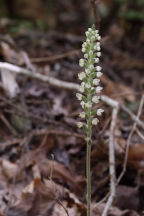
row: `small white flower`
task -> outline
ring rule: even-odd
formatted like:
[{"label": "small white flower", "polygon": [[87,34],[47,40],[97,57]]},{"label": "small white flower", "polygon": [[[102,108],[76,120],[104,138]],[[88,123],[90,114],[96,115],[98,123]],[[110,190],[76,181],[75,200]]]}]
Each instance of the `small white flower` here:
[{"label": "small white flower", "polygon": [[79,62],[79,64],[82,68],[84,65],[84,59],[80,59]]},{"label": "small white flower", "polygon": [[92,102],[96,103],[100,103],[99,102],[100,97],[99,96],[95,96],[92,98]]},{"label": "small white flower", "polygon": [[89,69],[94,69],[94,65],[89,65]]},{"label": "small white flower", "polygon": [[80,85],[79,90],[82,94],[84,92],[84,88],[85,87],[81,86]]},{"label": "small white flower", "polygon": [[99,62],[99,58],[96,58],[94,59],[96,64],[97,63]]},{"label": "small white flower", "polygon": [[86,74],[90,74],[91,71],[88,69],[85,70]]},{"label": "small white flower", "polygon": [[93,126],[94,125],[97,125],[99,121],[97,118],[94,118],[92,121]]},{"label": "small white flower", "polygon": [[97,52],[97,57],[100,57],[101,56],[101,52]]},{"label": "small white flower", "polygon": [[84,54],[84,58],[88,58],[88,54],[86,54],[88,53]]},{"label": "small white flower", "polygon": [[78,78],[81,80],[83,80],[86,76],[84,72],[82,72],[78,74]]},{"label": "small white flower", "polygon": [[93,51],[91,49],[89,53],[90,56],[93,55]]},{"label": "small white flower", "polygon": [[82,94],[78,93],[76,93],[76,96],[78,100],[82,100]]},{"label": "small white flower", "polygon": [[94,79],[93,82],[94,85],[99,85],[100,79]]},{"label": "small white flower", "polygon": [[96,50],[99,51],[101,50],[100,46],[97,46]]},{"label": "small white flower", "polygon": [[88,31],[91,32],[92,30],[92,28],[88,28]]},{"label": "small white flower", "polygon": [[91,108],[92,107],[92,103],[91,102],[87,102],[86,104],[85,102],[85,106],[88,108]]},{"label": "small white flower", "polygon": [[96,93],[100,93],[103,88],[99,86],[97,87],[96,88]]},{"label": "small white flower", "polygon": [[80,104],[82,107],[83,109],[85,105],[84,101],[81,101]]},{"label": "small white flower", "polygon": [[95,34],[98,34],[99,31],[97,30],[95,30]]},{"label": "small white flower", "polygon": [[94,50],[100,51],[101,50],[100,46],[101,45],[96,43],[95,47],[94,45]]},{"label": "small white flower", "polygon": [[101,40],[101,36],[99,36],[98,35],[97,40]]},{"label": "small white flower", "polygon": [[93,41],[96,39],[95,36],[92,36],[91,39]]},{"label": "small white flower", "polygon": [[98,66],[96,66],[96,71],[101,71],[102,69],[102,67]]},{"label": "small white flower", "polygon": [[82,45],[82,47],[84,47],[85,48],[87,44],[85,41]]},{"label": "small white flower", "polygon": [[83,83],[82,81],[81,86],[84,87],[85,85],[84,81]]},{"label": "small white flower", "polygon": [[85,116],[85,112],[82,112],[78,115],[82,118],[85,118],[86,114]]},{"label": "small white flower", "polygon": [[87,50],[83,47],[82,50],[83,53]]},{"label": "small white flower", "polygon": [[97,110],[97,115],[100,116],[101,116],[104,111],[104,110],[100,108],[100,109]]},{"label": "small white flower", "polygon": [[77,124],[78,128],[82,128],[83,127],[83,123],[82,122],[78,122]]},{"label": "small white flower", "polygon": [[85,87],[89,89],[90,87],[91,89],[91,84],[90,83],[86,83],[85,86]]},{"label": "small white flower", "polygon": [[89,32],[87,30],[85,33],[87,37],[89,36]]},{"label": "small white flower", "polygon": [[89,38],[88,40],[87,38],[86,43],[89,44],[90,42]]},{"label": "small white flower", "polygon": [[96,73],[97,78],[98,77],[100,77],[104,74],[103,73],[99,71],[99,72]]}]

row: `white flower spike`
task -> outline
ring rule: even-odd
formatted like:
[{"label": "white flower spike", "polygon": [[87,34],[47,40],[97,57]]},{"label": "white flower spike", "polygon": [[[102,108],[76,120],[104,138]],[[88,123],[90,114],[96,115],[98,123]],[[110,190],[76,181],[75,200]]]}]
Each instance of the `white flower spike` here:
[{"label": "white flower spike", "polygon": [[102,75],[102,67],[98,65],[99,61],[99,57],[101,56],[101,51],[100,43],[101,37],[98,30],[97,31],[93,25],[91,29],[90,27],[86,33],[86,40],[87,41],[82,44],[82,51],[84,54],[84,59],[80,59],[79,64],[80,66],[85,68],[85,72],[80,72],[78,75],[79,80],[81,80],[81,84],[79,88],[79,92],[83,94],[77,93],[76,96],[80,102],[80,104],[83,110],[84,111],[80,112],[79,117],[84,121],[82,122],[78,122],[77,126],[80,128],[84,127],[83,128],[86,133],[87,151],[87,158],[86,160],[87,166],[87,216],[90,216],[91,209],[90,205],[91,201],[90,180],[90,156],[92,140],[92,126],[94,126],[98,124],[99,120],[97,117],[101,116],[104,111],[103,109],[99,108],[97,110],[93,110],[93,105],[95,104],[99,105],[100,97],[99,95],[102,89],[100,85],[100,78]]}]

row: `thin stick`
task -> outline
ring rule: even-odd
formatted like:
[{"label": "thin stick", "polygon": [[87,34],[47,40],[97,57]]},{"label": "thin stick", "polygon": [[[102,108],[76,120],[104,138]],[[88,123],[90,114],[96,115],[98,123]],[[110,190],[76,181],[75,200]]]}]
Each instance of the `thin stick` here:
[{"label": "thin stick", "polygon": [[[137,122],[136,124],[136,121],[133,125],[133,126],[129,134],[126,145],[125,157],[124,159],[123,168],[121,173],[117,181],[117,183],[118,185],[121,180],[126,170],[127,165],[128,157],[129,148],[131,139],[133,134],[136,129]],[[142,111],[143,106],[144,102],[144,95],[142,95],[140,104],[137,115],[137,118],[139,118]]]},{"label": "thin stick", "polygon": [[28,70],[17,66],[9,63],[6,63],[0,62],[0,68],[2,69],[6,69],[12,72],[19,74],[23,74],[36,79],[46,82],[53,86],[57,87],[62,88],[63,85],[63,89],[72,90],[72,89],[78,91],[79,87],[79,85],[74,83],[71,83],[59,80],[55,78],[46,76],[44,75],[40,75],[42,74],[31,71]]},{"label": "thin stick", "polygon": [[47,57],[33,58],[30,59],[32,63],[38,63],[51,62],[65,58],[70,56],[77,55],[79,54],[81,50],[79,49],[75,49],[77,50],[74,50],[64,53],[54,56]]},{"label": "thin stick", "polygon": [[110,208],[113,202],[115,195],[116,191],[116,187],[115,180],[116,182],[115,165],[115,160],[114,143],[114,139],[115,129],[117,121],[118,109],[119,111],[118,105],[117,107],[113,109],[112,114],[112,120],[110,129],[109,146],[109,164],[110,180],[110,195],[106,204],[104,210],[102,214],[102,216],[107,216],[109,208]]}]

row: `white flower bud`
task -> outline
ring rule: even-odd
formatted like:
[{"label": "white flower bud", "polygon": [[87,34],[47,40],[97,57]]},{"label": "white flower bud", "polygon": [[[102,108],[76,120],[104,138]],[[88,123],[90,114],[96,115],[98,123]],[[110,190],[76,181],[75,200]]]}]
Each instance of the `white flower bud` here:
[{"label": "white flower bud", "polygon": [[97,54],[97,57],[99,57],[101,56],[101,52],[97,52],[96,56]]},{"label": "white flower bud", "polygon": [[89,32],[87,30],[85,33],[87,37],[89,36]]},{"label": "white flower bud", "polygon": [[99,71],[99,72],[96,73],[97,78],[98,77],[100,77],[104,74],[103,73]]},{"label": "white flower bud", "polygon": [[94,59],[96,64],[97,63],[99,62],[99,58],[96,58]]},{"label": "white flower bud", "polygon": [[85,112],[82,112],[78,115],[82,118],[85,118],[86,114],[85,116]]},{"label": "white flower bud", "polygon": [[84,58],[88,58],[88,54],[86,54],[88,53],[84,54]]},{"label": "white flower bud", "polygon": [[92,103],[91,102],[87,102],[86,104],[85,102],[85,106],[88,108],[91,108],[92,107]]},{"label": "white flower bud", "polygon": [[93,82],[94,85],[99,85],[100,80],[98,79],[94,79]]},{"label": "white flower bud", "polygon": [[79,87],[79,91],[83,93],[84,92],[84,88],[85,87],[81,86]]},{"label": "white flower bud", "polygon": [[89,53],[90,56],[93,55],[93,51],[91,49]]},{"label": "white flower bud", "polygon": [[98,42],[97,41],[96,46],[100,46],[100,42]]},{"label": "white flower bud", "polygon": [[93,41],[96,39],[95,36],[92,36],[91,39]]},{"label": "white flower bud", "polygon": [[84,87],[85,85],[84,81],[83,83],[82,81],[81,86]]},{"label": "white flower bud", "polygon": [[96,66],[96,71],[101,71],[102,69],[102,67],[98,66]]},{"label": "white flower bud", "polygon": [[91,89],[91,84],[90,83],[86,83],[85,86],[85,87],[89,89],[90,87]]},{"label": "white flower bud", "polygon": [[77,124],[78,128],[82,128],[83,127],[83,123],[82,122],[78,122]]},{"label": "white flower bud", "polygon": [[85,105],[84,101],[81,101],[80,104],[82,107],[83,109]]},{"label": "white flower bud", "polygon": [[99,51],[101,50],[100,46],[97,46],[96,50]]},{"label": "white flower bud", "polygon": [[83,53],[87,50],[83,47],[82,50]]},{"label": "white flower bud", "polygon": [[100,93],[103,88],[99,86],[97,87],[96,88],[96,93]]},{"label": "white flower bud", "polygon": [[89,69],[94,69],[94,65],[89,65]]},{"label": "white flower bud", "polygon": [[100,97],[99,96],[95,96],[92,98],[92,102],[96,103],[100,103],[99,102]]},{"label": "white flower bud", "polygon": [[84,72],[82,72],[78,74],[78,76],[79,80],[83,80],[86,76]]},{"label": "white flower bud", "polygon": [[100,116],[101,116],[104,111],[103,109],[98,109],[97,111],[97,115]]},{"label": "white flower bud", "polygon": [[91,32],[92,30],[92,28],[88,28],[88,31]]},{"label": "white flower bud", "polygon": [[93,126],[94,125],[97,125],[99,121],[97,118],[94,118],[92,121]]},{"label": "white flower bud", "polygon": [[89,44],[90,42],[89,38],[88,40],[87,38],[86,43]]},{"label": "white flower bud", "polygon": [[84,47],[85,48],[87,44],[85,41],[82,45],[82,47]]},{"label": "white flower bud", "polygon": [[78,93],[76,93],[76,96],[78,100],[82,100],[82,94]]},{"label": "white flower bud", "polygon": [[79,64],[82,68],[84,65],[84,59],[80,59],[79,62]]},{"label": "white flower bud", "polygon": [[86,74],[90,74],[91,71],[88,69],[85,70]]},{"label": "white flower bud", "polygon": [[99,36],[98,35],[97,40],[101,40],[101,36]]}]

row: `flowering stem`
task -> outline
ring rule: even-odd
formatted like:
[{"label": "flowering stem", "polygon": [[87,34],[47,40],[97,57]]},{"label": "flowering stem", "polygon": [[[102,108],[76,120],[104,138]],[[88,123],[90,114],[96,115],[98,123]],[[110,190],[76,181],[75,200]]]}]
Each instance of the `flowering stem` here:
[{"label": "flowering stem", "polygon": [[[87,151],[86,164],[86,168],[87,184],[87,216],[90,216],[91,214],[91,172],[90,174],[91,166],[91,142],[92,144],[91,139],[92,129],[91,122],[91,118],[88,119],[88,126],[87,139],[88,137],[87,141],[88,139],[87,144]],[[90,118],[90,110],[89,112],[89,116]]]},{"label": "flowering stem", "polygon": [[99,66],[94,67],[99,61],[99,57],[101,56],[100,47],[100,42],[99,42],[101,38],[98,32],[98,29],[97,31],[93,25],[91,29],[90,27],[86,33],[86,40],[87,41],[82,44],[82,51],[84,54],[84,59],[80,59],[79,64],[80,66],[85,68],[85,71],[78,74],[78,78],[82,81],[79,90],[81,93],[76,94],[77,98],[81,101],[80,103],[84,111],[80,113],[80,118],[84,119],[86,120],[85,124],[84,122],[78,122],[78,127],[84,129],[86,133],[87,146],[86,163],[87,188],[87,216],[91,216],[91,162],[91,155],[92,133],[92,126],[98,124],[99,120],[96,116],[101,116],[102,112],[103,114],[103,109],[100,108],[96,110],[92,110],[92,106],[94,103],[98,104],[100,98],[99,93],[101,92],[102,88],[99,84],[101,75],[102,75],[101,69],[103,69]]}]

